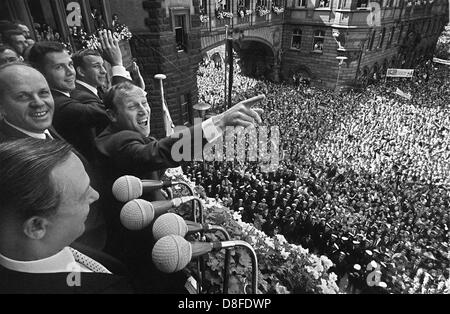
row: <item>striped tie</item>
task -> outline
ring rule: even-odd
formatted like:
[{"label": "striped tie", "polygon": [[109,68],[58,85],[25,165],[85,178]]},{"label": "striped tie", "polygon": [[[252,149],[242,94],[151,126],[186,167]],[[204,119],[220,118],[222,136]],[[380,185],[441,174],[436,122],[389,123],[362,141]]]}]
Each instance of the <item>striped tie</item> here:
[{"label": "striped tie", "polygon": [[102,265],[91,258],[74,249],[70,247],[69,248],[73,255],[75,259],[75,261],[89,269],[94,272],[99,273],[107,273],[111,274],[111,272],[106,268]]}]

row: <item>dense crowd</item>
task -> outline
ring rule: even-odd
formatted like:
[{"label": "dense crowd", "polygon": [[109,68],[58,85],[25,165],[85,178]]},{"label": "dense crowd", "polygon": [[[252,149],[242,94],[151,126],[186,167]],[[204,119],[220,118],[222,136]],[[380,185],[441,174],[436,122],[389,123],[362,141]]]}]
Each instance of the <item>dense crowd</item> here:
[{"label": "dense crowd", "polygon": [[[450,89],[449,68],[428,62],[417,67],[413,79],[390,79],[370,86],[363,92],[349,91],[338,94],[312,87],[283,85],[259,81],[236,74],[233,89],[233,98],[238,100],[260,93],[266,94],[264,125],[279,126],[281,137],[280,149],[283,159],[275,172],[262,173],[259,162],[216,162],[205,165],[193,164],[186,169],[193,180],[202,185],[209,196],[222,199],[225,204],[242,213],[243,218],[269,234],[283,233],[291,242],[299,243],[317,253],[328,255],[336,264],[334,270],[339,276],[342,289],[351,292],[369,292],[377,287],[385,291],[407,293],[442,292],[449,277],[449,220],[450,184],[449,109]],[[223,73],[212,67],[200,67],[198,79],[201,99],[213,105],[213,110],[220,110],[223,98]],[[410,102],[394,93],[397,88],[412,95]]]}]

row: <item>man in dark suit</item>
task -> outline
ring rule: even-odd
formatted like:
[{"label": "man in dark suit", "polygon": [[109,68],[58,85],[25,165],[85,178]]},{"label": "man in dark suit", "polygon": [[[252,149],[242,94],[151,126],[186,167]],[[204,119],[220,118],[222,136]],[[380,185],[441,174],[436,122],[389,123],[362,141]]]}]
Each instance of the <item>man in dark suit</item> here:
[{"label": "man in dark suit", "polygon": [[19,63],[9,63],[0,67],[0,112],[3,118],[0,122],[0,142],[28,137],[32,137],[41,139],[52,138],[61,138],[52,127],[52,121],[54,109],[54,104],[50,89],[44,77],[40,72],[25,64]]},{"label": "man in dark suit", "polygon": [[[96,92],[98,87],[106,84],[106,71],[103,65],[104,59],[93,51],[83,51],[74,54],[74,60],[62,44],[55,42],[38,42],[30,49],[29,62],[42,73],[47,80],[51,89],[56,108],[53,123],[56,130],[90,162],[94,162],[95,148],[94,139],[98,132],[104,129],[109,122],[101,101]],[[122,56],[117,39],[109,33],[103,32],[100,36],[105,57],[112,65],[113,76],[112,80],[113,84],[129,79],[129,74],[122,65]],[[78,79],[78,90],[73,94],[76,89],[76,79]]]},{"label": "man in dark suit", "polygon": [[98,199],[99,195],[90,185],[90,180],[80,160],[73,152],[71,146],[62,141],[54,140],[41,140],[28,137],[14,141],[0,143],[0,293],[130,293],[134,291],[132,285],[126,276],[125,268],[115,259],[103,253],[91,250],[85,251],[80,247],[73,248],[72,244],[84,231],[90,205]]},{"label": "man in dark suit", "polygon": [[[52,124],[54,109],[54,103],[50,89],[44,77],[40,72],[28,65],[21,63],[11,63],[0,66],[0,114],[4,117],[0,122],[0,142],[13,140],[30,137],[41,139],[49,138],[62,140],[63,138],[53,129]],[[83,242],[99,249],[103,248],[106,240],[106,232],[104,220],[99,210],[93,208],[89,217],[87,225],[87,231],[79,241]],[[84,164],[88,171],[92,173],[88,163],[83,156],[76,152]]]},{"label": "man in dark suit", "polygon": [[[144,251],[150,252],[151,230],[145,230],[137,232],[130,232],[121,225],[119,217],[122,204],[116,201],[112,195],[111,188],[114,181],[122,175],[134,175],[143,179],[159,179],[161,173],[167,168],[180,166],[183,157],[189,158],[196,157],[203,158],[203,147],[206,142],[212,142],[221,136],[226,126],[237,126],[248,127],[261,122],[257,109],[251,109],[252,105],[265,97],[260,96],[249,99],[237,104],[225,112],[196,125],[175,132],[172,136],[157,140],[150,136],[150,107],[147,101],[146,94],[142,89],[128,82],[123,82],[112,87],[105,96],[104,103],[111,123],[96,139],[97,148],[99,152],[99,159],[105,181],[101,193],[101,207],[105,216],[109,232],[107,248],[108,252],[121,259],[133,269],[138,269],[139,265],[148,268],[148,264],[142,263],[146,257],[141,255]],[[173,150],[174,146],[184,142],[182,156],[177,156],[177,152]],[[151,200],[155,200],[159,195],[150,195]]]}]

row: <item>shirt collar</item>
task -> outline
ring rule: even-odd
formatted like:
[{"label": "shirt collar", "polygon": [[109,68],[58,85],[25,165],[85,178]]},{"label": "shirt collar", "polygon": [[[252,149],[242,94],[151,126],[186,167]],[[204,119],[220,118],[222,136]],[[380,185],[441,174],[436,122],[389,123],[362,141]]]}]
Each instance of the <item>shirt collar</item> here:
[{"label": "shirt collar", "polygon": [[93,93],[98,97],[98,91],[96,87],[94,87],[87,83],[79,80],[76,80],[76,84],[77,83],[83,86],[89,90]]},{"label": "shirt collar", "polygon": [[28,131],[21,128],[12,124],[5,119],[4,118],[4,122],[10,126],[23,133],[31,137],[39,139],[46,139],[46,134],[53,138],[47,128],[43,133],[37,133]]},{"label": "shirt collar", "polygon": [[54,89],[52,90],[60,93],[70,98],[70,93],[69,92],[65,92],[58,90]]},{"label": "shirt collar", "polygon": [[11,259],[0,254],[0,265],[11,270],[20,272],[31,273],[50,273],[69,272],[73,269],[73,265],[77,265],[75,259],[69,248],[65,247],[64,249],[52,256],[43,259],[31,261],[19,261]]}]

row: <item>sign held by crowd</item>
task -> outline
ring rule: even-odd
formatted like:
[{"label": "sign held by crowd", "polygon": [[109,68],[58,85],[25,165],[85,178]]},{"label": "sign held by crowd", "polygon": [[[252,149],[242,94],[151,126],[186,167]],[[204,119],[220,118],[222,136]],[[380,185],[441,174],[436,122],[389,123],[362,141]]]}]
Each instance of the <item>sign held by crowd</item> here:
[{"label": "sign held by crowd", "polygon": [[414,69],[397,69],[389,68],[391,69],[387,69],[386,77],[401,77],[412,78],[414,73]]}]

